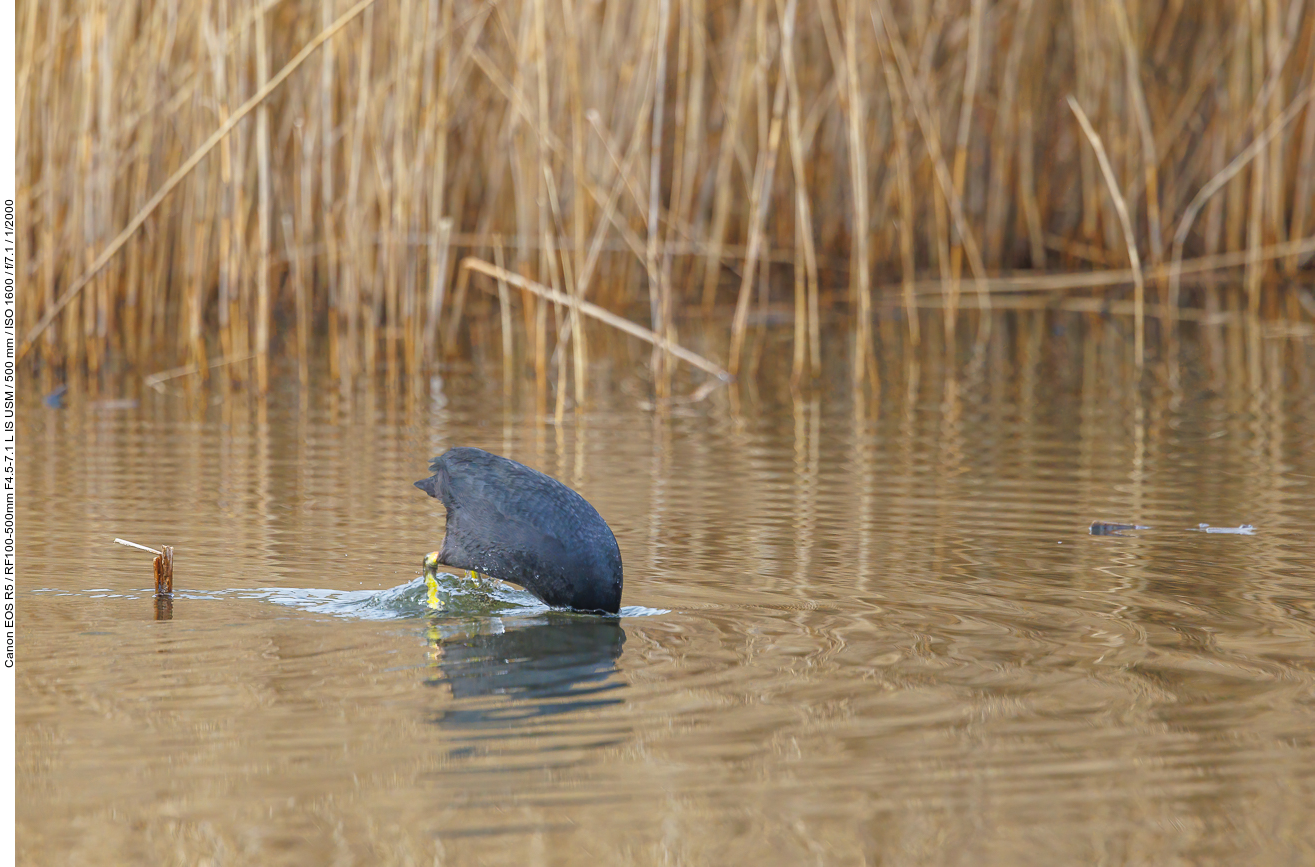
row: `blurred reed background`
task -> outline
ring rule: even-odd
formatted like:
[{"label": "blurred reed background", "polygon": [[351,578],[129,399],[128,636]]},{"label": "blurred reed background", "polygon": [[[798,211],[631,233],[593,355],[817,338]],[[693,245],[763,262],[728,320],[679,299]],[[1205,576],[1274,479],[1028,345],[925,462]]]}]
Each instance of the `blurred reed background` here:
[{"label": "blurred reed background", "polygon": [[[803,381],[821,369],[823,317],[849,331],[846,362],[856,385],[875,375],[874,321],[903,330],[899,345],[955,341],[992,320],[976,308],[1048,305],[1135,316],[1139,362],[1144,322],[1242,314],[1310,331],[1310,261],[1315,242],[1315,9],[1301,0],[959,0],[823,0],[642,0],[363,0],[129,0],[24,0],[18,7],[19,202],[23,291],[19,328],[43,368],[73,374],[227,363],[225,375],[266,387],[271,357],[326,363],[332,376],[413,375],[501,331],[504,359],[517,332],[541,390],[556,376],[559,407],[570,377],[580,397],[588,363],[577,306],[550,303],[516,286],[544,287],[630,317],[675,344],[684,330],[725,334],[706,346],[739,374],[750,320],[794,322],[792,375]],[[658,394],[668,389],[673,358],[658,350],[653,360]],[[111,256],[112,243],[163,189],[169,191]],[[481,273],[459,267],[467,256],[489,263]],[[1203,279],[1227,266],[1223,287]],[[1169,265],[1184,257],[1181,286]]]}]

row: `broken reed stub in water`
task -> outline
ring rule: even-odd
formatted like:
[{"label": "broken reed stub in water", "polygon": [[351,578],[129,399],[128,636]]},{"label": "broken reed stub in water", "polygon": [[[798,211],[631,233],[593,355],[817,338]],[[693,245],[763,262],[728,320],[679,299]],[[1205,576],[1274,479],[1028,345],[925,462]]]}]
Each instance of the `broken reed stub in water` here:
[{"label": "broken reed stub in water", "polygon": [[172,598],[173,590],[173,548],[169,546],[163,546],[161,553],[154,558],[153,565],[155,584],[155,598]]},{"label": "broken reed stub in water", "polygon": [[171,620],[173,615],[173,564],[174,558],[172,546],[162,546],[162,550],[158,550],[119,538],[115,538],[116,543],[135,548],[154,554],[153,571],[155,586],[154,598],[155,602],[155,620]]},{"label": "broken reed stub in water", "polygon": [[173,591],[173,562],[174,558],[172,546],[163,546],[161,551],[120,538],[115,538],[116,543],[148,552],[154,554],[153,569],[156,597],[172,597]]}]

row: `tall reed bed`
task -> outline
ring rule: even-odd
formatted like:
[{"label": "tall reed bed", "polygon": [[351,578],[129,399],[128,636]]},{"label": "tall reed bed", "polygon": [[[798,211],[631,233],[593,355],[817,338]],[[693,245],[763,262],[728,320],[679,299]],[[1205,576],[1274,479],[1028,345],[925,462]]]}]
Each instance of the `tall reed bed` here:
[{"label": "tall reed bed", "polygon": [[[552,303],[487,276],[505,270],[553,295],[629,313],[653,331],[657,388],[667,382],[683,316],[731,304],[728,369],[740,371],[751,311],[772,305],[795,314],[795,378],[808,378],[821,364],[819,317],[827,307],[853,321],[855,384],[876,375],[873,312],[902,305],[908,340],[920,340],[915,309],[929,279],[950,340],[965,306],[986,307],[1011,271],[1146,270],[1148,303],[1193,304],[1175,261],[1214,255],[1240,266],[1247,306],[1255,314],[1299,316],[1303,290],[1271,277],[1297,274],[1315,246],[1315,10],[1299,0],[998,0],[826,0],[817,4],[786,0],[366,0],[128,0],[25,0],[18,8],[19,199],[23,285],[20,327],[42,364],[95,374],[111,362],[154,368],[256,358],[222,368],[266,385],[270,354],[325,355],[335,376],[408,375],[463,349],[465,315],[477,306],[495,316],[506,341],[519,314],[540,391],[556,375],[559,410],[570,378],[581,395],[588,358],[577,303]],[[232,125],[83,286],[80,279],[186,161],[226,122]],[[283,79],[286,64],[337,21],[340,28]],[[473,275],[457,266],[468,255],[498,266]],[[271,94],[239,119],[235,111],[265,87]]]}]

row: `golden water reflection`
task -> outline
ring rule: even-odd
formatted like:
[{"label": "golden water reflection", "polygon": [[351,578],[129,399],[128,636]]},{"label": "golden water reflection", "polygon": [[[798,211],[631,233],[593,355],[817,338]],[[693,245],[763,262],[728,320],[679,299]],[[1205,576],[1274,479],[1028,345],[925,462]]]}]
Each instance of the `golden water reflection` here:
[{"label": "golden water reflection", "polygon": [[[21,417],[18,833],[23,863],[1219,863],[1311,861],[1315,574],[1315,348],[1307,341],[1188,333],[1176,367],[1151,370],[1139,385],[1116,326],[1024,313],[1000,316],[980,357],[949,365],[931,327],[917,356],[888,345],[879,356],[879,386],[855,394],[842,352],[817,392],[790,392],[788,333],[767,332],[759,387],[651,410],[645,384],[600,359],[589,409],[557,428],[535,417],[532,375],[503,403],[499,361],[401,390],[297,390],[295,373],[265,401],[218,386],[160,394],[128,390],[138,406],[108,408],[73,389],[63,410],[45,409],[31,388]],[[615,621],[530,610],[459,619],[420,615],[370,620],[321,601],[404,586],[441,537],[441,508],[410,487],[432,456],[455,444],[484,446],[540,468],[582,490],[614,527],[625,559],[627,616]],[[149,561],[111,543],[114,537],[176,547],[174,619],[155,620]],[[1122,535],[1090,536],[1096,519],[1148,526]],[[1255,525],[1254,536],[1197,532],[1200,525]]]}]

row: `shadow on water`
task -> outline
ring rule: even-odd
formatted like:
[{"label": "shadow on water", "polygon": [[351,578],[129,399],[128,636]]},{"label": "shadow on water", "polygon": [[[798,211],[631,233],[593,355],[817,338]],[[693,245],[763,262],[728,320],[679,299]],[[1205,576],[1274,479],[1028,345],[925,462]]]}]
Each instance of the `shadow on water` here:
[{"label": "shadow on water", "polygon": [[[612,694],[626,684],[612,677],[626,640],[626,632],[617,618],[552,612],[530,617],[498,617],[464,623],[436,622],[428,629],[437,676],[425,681],[429,687],[449,687],[452,697],[464,703],[437,712],[430,720],[440,726],[465,730],[514,728],[530,720],[620,704],[622,699]],[[499,702],[495,705],[465,704],[464,700],[490,697],[513,699],[513,703]]]}]

